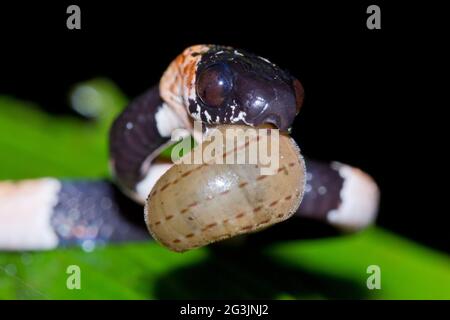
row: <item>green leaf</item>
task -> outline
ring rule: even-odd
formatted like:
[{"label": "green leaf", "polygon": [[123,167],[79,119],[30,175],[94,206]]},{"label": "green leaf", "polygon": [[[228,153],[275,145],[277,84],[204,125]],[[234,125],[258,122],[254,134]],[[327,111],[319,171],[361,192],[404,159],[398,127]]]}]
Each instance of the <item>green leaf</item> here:
[{"label": "green leaf", "polygon": [[[19,179],[45,176],[68,177],[104,177],[109,175],[108,166],[107,131],[114,118],[126,104],[126,100],[121,92],[109,80],[97,79],[76,86],[74,91],[89,88],[91,92],[96,92],[99,97],[96,104],[103,103],[102,114],[97,121],[89,121],[67,116],[55,116],[44,113],[33,103],[21,101],[11,97],[0,95],[0,147],[2,151],[0,155],[0,179]],[[87,105],[90,99],[85,99]]]},{"label": "green leaf", "polygon": [[[417,244],[380,228],[375,227],[362,233],[336,238],[292,241],[273,245],[259,250],[242,246],[216,245],[181,254],[171,252],[155,243],[132,243],[99,247],[89,253],[75,247],[44,252],[0,252],[0,299],[146,299],[169,298],[234,298],[319,299],[334,298],[379,299],[450,299],[450,264],[448,256]],[[107,131],[113,119],[126,103],[126,98],[114,84],[105,79],[95,79],[75,86],[73,92],[79,96],[71,99],[84,114],[91,116],[91,120],[67,116],[56,116],[47,114],[31,103],[0,95],[0,179],[19,179],[46,176],[69,177],[108,177]],[[78,265],[81,269],[81,290],[69,290],[66,285],[68,275],[66,271],[69,265]],[[368,290],[366,283],[369,276],[366,270],[369,265],[378,265],[381,270],[381,290]]]}]

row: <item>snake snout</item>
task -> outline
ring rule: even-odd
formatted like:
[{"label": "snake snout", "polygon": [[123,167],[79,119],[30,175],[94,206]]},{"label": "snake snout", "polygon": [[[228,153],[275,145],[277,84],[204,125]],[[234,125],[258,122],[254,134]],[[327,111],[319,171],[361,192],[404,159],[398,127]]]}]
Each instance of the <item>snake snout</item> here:
[{"label": "snake snout", "polygon": [[257,95],[248,97],[245,105],[247,108],[247,120],[251,123],[256,126],[263,124],[272,124],[282,131],[287,131],[291,126],[297,114],[295,91],[290,87],[283,85],[275,86],[270,88],[267,84],[267,90],[265,90],[266,85],[260,85],[258,91]]},{"label": "snake snout", "polygon": [[282,131],[288,131],[292,124],[303,102],[303,88],[299,81],[293,77],[286,71],[266,59],[243,50],[236,50],[230,47],[212,46],[207,52],[202,55],[197,68],[195,80],[195,95],[189,98],[188,112],[194,118],[210,124],[243,124],[253,126],[257,126],[265,124],[272,124]]},{"label": "snake snout", "polygon": [[268,123],[274,125],[279,129],[286,132],[291,126],[297,114],[301,104],[299,100],[296,88],[288,82],[282,81],[278,79],[268,78],[258,78],[251,74],[245,75],[241,75],[237,78],[236,85],[237,100],[242,102],[246,116],[246,121],[255,126]]}]

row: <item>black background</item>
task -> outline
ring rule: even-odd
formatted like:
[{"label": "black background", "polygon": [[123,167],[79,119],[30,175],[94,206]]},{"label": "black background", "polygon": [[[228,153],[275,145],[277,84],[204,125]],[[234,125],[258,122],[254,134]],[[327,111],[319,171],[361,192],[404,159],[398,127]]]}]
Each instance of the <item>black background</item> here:
[{"label": "black background", "polygon": [[[166,1],[162,3],[121,1],[115,4],[104,2],[73,1],[69,2],[0,4],[0,92],[37,102],[50,112],[68,113],[67,94],[72,84],[97,76],[106,76],[116,82],[129,97],[134,97],[156,83],[169,62],[187,46],[199,43],[212,43],[229,45],[255,52],[291,71],[305,86],[305,104],[294,125],[293,135],[306,155],[323,160],[336,160],[357,166],[371,174],[379,184],[382,194],[379,225],[441,250],[448,249],[447,209],[440,206],[446,190],[433,182],[435,177],[443,179],[446,166],[433,158],[440,154],[433,144],[438,137],[432,99],[439,90],[431,84],[436,80],[429,71],[440,72],[439,50],[434,39],[438,30],[430,23],[431,13],[440,9],[405,3],[395,6],[380,1],[355,3],[280,1],[270,3],[239,1]],[[82,30],[66,30],[66,9],[69,4],[78,4],[81,8]],[[366,29],[366,7],[377,3],[381,8],[382,30]],[[437,43],[445,42],[445,38],[440,38]]]}]

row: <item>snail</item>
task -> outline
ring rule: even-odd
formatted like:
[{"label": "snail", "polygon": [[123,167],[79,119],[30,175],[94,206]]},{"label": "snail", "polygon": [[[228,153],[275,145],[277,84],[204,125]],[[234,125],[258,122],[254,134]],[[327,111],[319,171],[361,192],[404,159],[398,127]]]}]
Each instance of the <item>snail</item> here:
[{"label": "snail", "polygon": [[[297,217],[313,218],[342,230],[353,231],[363,229],[374,221],[378,208],[379,190],[372,178],[359,169],[338,162],[325,163],[303,158],[296,143],[289,135],[292,124],[303,104],[304,91],[300,82],[286,71],[266,59],[243,50],[214,45],[196,45],[186,49],[170,63],[157,85],[132,101],[117,118],[110,129],[110,163],[113,181],[62,180],[51,178],[14,182],[0,182],[0,249],[21,250],[30,249],[39,250],[80,243],[87,251],[98,243],[117,241],[149,240],[149,233],[164,246],[175,251],[184,251],[238,235],[259,231],[280,222]],[[268,132],[279,133],[279,166],[273,174],[261,174],[261,163],[246,164],[175,164],[161,159],[160,153],[174,143],[172,135],[177,130],[181,130],[198,142],[213,134],[229,129],[267,128]],[[199,145],[181,159],[187,157],[199,150],[203,151],[211,144],[207,142]],[[26,203],[30,193],[42,195]],[[224,147],[223,154],[231,151]],[[40,221],[33,224],[26,221]],[[12,211],[21,213],[12,215]]]},{"label": "snail", "polygon": [[[254,232],[287,219],[295,213],[299,206],[303,195],[305,180],[304,162],[294,141],[285,135],[281,135],[278,142],[280,162],[275,173],[270,175],[261,174],[261,160],[257,158],[256,164],[218,164],[214,161],[197,164],[180,164],[172,167],[158,180],[149,196],[145,209],[145,214],[147,225],[153,237],[165,246],[175,251],[183,251],[249,232]],[[242,153],[246,153],[245,138],[241,143],[236,145],[223,144],[222,156],[235,149]],[[256,145],[259,137],[258,133],[247,142],[249,149]],[[216,130],[224,133],[229,126],[219,126]],[[209,147],[210,143],[206,142],[198,146],[204,150]],[[244,130],[236,131],[242,134]],[[192,156],[188,153],[185,157]]]}]

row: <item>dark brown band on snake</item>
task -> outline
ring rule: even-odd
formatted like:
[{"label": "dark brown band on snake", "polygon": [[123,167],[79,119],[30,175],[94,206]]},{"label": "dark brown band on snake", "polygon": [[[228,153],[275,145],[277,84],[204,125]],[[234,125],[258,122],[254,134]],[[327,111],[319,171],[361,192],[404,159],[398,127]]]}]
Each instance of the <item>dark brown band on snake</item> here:
[{"label": "dark brown band on snake", "polygon": [[134,190],[137,183],[143,179],[142,167],[147,158],[159,148],[169,141],[169,137],[162,137],[158,131],[155,116],[158,109],[162,106],[163,102],[160,97],[158,87],[155,86],[137,98],[133,100],[118,118],[114,122],[110,130],[110,149],[111,165],[119,184],[127,189]]},{"label": "dark brown band on snake", "polygon": [[296,214],[298,216],[309,217],[314,219],[326,221],[329,212],[336,209],[340,206],[342,201],[340,193],[343,187],[344,180],[340,175],[338,170],[334,169],[330,163],[326,163],[305,159],[307,168],[305,192],[300,208]]},{"label": "dark brown band on snake", "polygon": [[87,249],[93,245],[100,245],[115,242],[147,241],[151,239],[146,229],[142,216],[142,207],[122,194],[120,190],[110,182],[106,181],[80,180],[62,180],[58,198],[58,202],[54,208],[51,220],[51,224],[59,240],[58,246],[81,245]]}]

